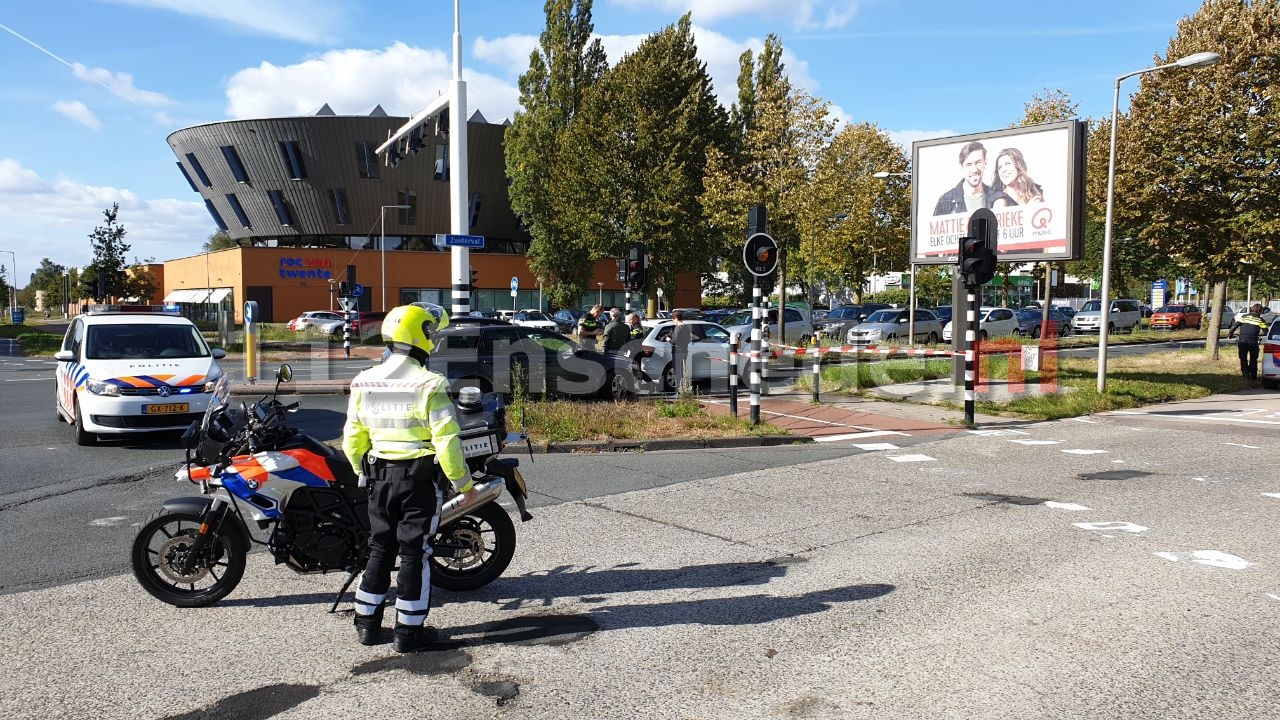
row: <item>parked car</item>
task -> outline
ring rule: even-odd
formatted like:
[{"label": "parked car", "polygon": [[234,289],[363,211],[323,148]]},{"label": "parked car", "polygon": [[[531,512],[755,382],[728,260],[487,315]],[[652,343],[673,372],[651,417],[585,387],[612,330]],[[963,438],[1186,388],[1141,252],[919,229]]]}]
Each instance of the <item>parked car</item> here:
[{"label": "parked car", "polygon": [[718,308],[704,311],[699,319],[719,324],[723,320],[736,312],[740,312],[740,309],[726,308]]},{"label": "parked car", "polygon": [[[1035,338],[1041,338],[1043,314],[1042,309],[1033,307],[1020,310],[1014,313],[1018,324],[1015,334]],[[1070,334],[1070,320],[1060,312],[1056,306],[1051,306],[1049,312],[1047,336],[1052,337],[1064,337]]]},{"label": "parked car", "polygon": [[[701,381],[717,378],[727,378],[729,370],[728,362],[731,337],[727,329],[717,324],[704,321],[685,321],[690,330],[691,340],[688,351],[690,358],[690,380]],[[675,392],[676,386],[671,339],[676,327],[674,321],[662,320],[643,337],[639,355],[641,379],[658,382],[665,392]],[[740,377],[747,378],[749,354],[741,351],[738,357],[738,373]],[[627,347],[624,355],[634,357],[626,352],[633,350]]]},{"label": "parked car", "polygon": [[[906,341],[910,332],[909,309],[891,309],[878,310],[866,318],[863,322],[856,325],[847,332],[845,339],[848,344],[858,346],[876,344],[882,342],[889,343]],[[930,310],[917,308],[915,311],[914,336],[916,340],[932,344],[937,342],[942,332],[942,324]]]},{"label": "parked car", "polygon": [[1260,372],[1259,377],[1264,388],[1269,389],[1277,389],[1280,385],[1280,318],[1271,321],[1260,352]]},{"label": "parked car", "polygon": [[[1013,335],[1018,327],[1018,321],[1012,309],[999,307],[981,307],[978,312],[979,327],[976,339],[984,340],[990,337],[1001,337]],[[951,342],[954,319],[943,327],[942,339],[947,342]]]},{"label": "parked car", "polygon": [[[1220,329],[1225,330],[1235,321],[1236,314],[1235,310],[1228,305],[1224,305],[1222,319],[1220,323]],[[1212,311],[1211,307],[1205,307],[1203,313],[1203,326],[1208,328],[1212,315]]]},{"label": "parked car", "polygon": [[1077,310],[1071,306],[1063,305],[1052,306],[1060,312],[1063,316],[1070,320],[1077,314]]},{"label": "parked car", "polygon": [[[1133,299],[1116,299],[1111,301],[1109,317],[1109,333],[1127,330],[1134,333],[1138,330],[1142,319],[1139,300]],[[1101,300],[1088,300],[1072,319],[1072,331],[1076,333],[1099,333],[1101,328]]]},{"label": "parked car", "polygon": [[952,320],[952,306],[948,305],[943,306],[938,306],[932,310],[935,314],[944,324]]},{"label": "parked car", "polygon": [[538,310],[530,309],[515,312],[512,319],[513,324],[529,327],[535,327],[554,331],[558,331],[558,326],[554,319],[549,315]]},{"label": "parked car", "polygon": [[[813,326],[801,311],[788,306],[784,311],[785,337],[787,343],[803,345],[807,343],[813,334]],[[744,340],[750,340],[752,324],[752,310],[743,310],[726,317],[721,325],[728,331],[741,333]],[[778,308],[769,308],[761,333],[762,340],[769,341],[778,336]]]},{"label": "parked car", "polygon": [[578,320],[585,312],[581,310],[573,309],[562,309],[557,311],[551,316],[557,327],[557,331],[563,334],[575,334]]},{"label": "parked car", "polygon": [[1150,330],[1173,330],[1187,328],[1200,328],[1202,323],[1203,314],[1199,307],[1192,305],[1176,304],[1172,305],[1164,305],[1156,309],[1151,317]]},{"label": "parked car", "polygon": [[100,435],[152,431],[181,430],[202,417],[207,407],[216,381],[223,375],[217,360],[225,357],[225,351],[208,347],[199,329],[190,320],[174,313],[137,311],[93,311],[77,316],[69,324],[60,349],[55,354],[55,408],[57,417],[74,426],[74,440],[77,445],[92,445]]},{"label": "parked car", "polygon": [[834,338],[840,340],[846,337],[849,330],[877,311],[891,308],[891,306],[883,303],[868,303],[861,305],[852,304],[838,306],[829,311],[824,321],[815,326],[822,337]]},{"label": "parked car", "polygon": [[477,386],[484,392],[494,391],[510,393],[513,387],[513,378],[522,377],[524,390],[531,395],[558,395],[579,398],[622,399],[635,392],[638,385],[628,358],[587,349],[554,331],[508,324],[465,324],[456,327],[452,325],[434,336],[435,348],[429,357],[428,367],[448,378],[451,392],[456,394],[462,387]]},{"label": "parked car", "polygon": [[335,321],[341,322],[342,318],[341,314],[335,311],[318,310],[320,311],[306,311],[296,318],[290,320],[287,324],[288,329],[294,331],[303,331],[316,328],[321,324],[330,324]]}]

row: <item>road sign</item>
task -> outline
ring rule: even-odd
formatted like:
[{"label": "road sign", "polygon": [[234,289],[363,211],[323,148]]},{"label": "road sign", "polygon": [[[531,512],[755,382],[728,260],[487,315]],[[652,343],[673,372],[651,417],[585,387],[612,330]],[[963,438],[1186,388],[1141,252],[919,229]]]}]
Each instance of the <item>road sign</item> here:
[{"label": "road sign", "polygon": [[258,304],[254,301],[247,301],[244,306],[244,319],[246,324],[252,324],[256,322],[257,318]]},{"label": "road sign", "polygon": [[353,297],[342,297],[338,299],[343,311],[350,312],[355,310],[358,306],[358,301]]},{"label": "road sign", "polygon": [[464,247],[471,248],[484,248],[485,237],[478,235],[462,235],[446,234],[444,237],[444,242],[446,246]]},{"label": "road sign", "polygon": [[776,241],[770,236],[764,233],[757,233],[748,238],[744,247],[743,256],[746,269],[755,276],[765,276],[770,274],[775,270],[778,260],[778,247]]},{"label": "road sign", "polygon": [[512,276],[510,283],[510,293],[512,298],[517,297],[518,292],[519,282],[518,277]]},{"label": "road sign", "polygon": [[364,292],[364,286],[358,283],[354,285],[351,291],[352,297],[358,297],[362,296]]}]

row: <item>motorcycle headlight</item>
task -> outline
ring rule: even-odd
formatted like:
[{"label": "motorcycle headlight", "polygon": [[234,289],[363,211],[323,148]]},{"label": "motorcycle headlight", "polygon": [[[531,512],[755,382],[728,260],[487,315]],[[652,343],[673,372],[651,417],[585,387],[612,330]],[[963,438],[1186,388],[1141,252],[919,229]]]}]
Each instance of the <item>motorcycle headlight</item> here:
[{"label": "motorcycle headlight", "polygon": [[120,386],[98,380],[90,379],[86,383],[86,388],[93,394],[107,396],[120,396]]},{"label": "motorcycle headlight", "polygon": [[208,380],[204,384],[202,388],[202,392],[207,394],[213,392],[217,383],[220,378],[219,377],[215,377]]}]

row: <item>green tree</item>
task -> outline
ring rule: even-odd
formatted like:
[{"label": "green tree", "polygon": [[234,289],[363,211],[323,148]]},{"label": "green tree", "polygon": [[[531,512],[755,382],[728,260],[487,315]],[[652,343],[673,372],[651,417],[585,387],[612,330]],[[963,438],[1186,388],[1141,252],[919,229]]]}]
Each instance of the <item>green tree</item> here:
[{"label": "green tree", "polygon": [[[118,222],[119,204],[114,202],[112,208],[104,211],[105,224],[97,227],[89,236],[94,258],[81,275],[81,289],[83,296],[104,300],[108,297],[125,297],[128,290],[125,258],[131,247],[124,240],[128,230]],[[99,289],[99,277],[103,279]]]},{"label": "green tree", "polygon": [[1189,69],[1171,68],[1142,76],[1141,84],[1120,127],[1116,172],[1115,215],[1163,254],[1197,270],[1215,290],[1206,352],[1212,357],[1218,356],[1217,325],[1227,277],[1249,273],[1242,261],[1274,256],[1280,247],[1280,144],[1275,139],[1280,122],[1280,104],[1276,100],[1276,89],[1280,84],[1280,0],[1206,0],[1198,12],[1181,20],[1164,56],[1153,59],[1158,65],[1199,52],[1217,52],[1223,59],[1214,66]]},{"label": "green tree", "polygon": [[[46,308],[60,307],[64,301],[64,289],[63,285],[66,272],[65,267],[52,261],[48,258],[43,258],[35,271],[32,275],[30,285],[33,297],[35,289],[44,291],[44,302]],[[33,303],[27,307],[34,307]]]},{"label": "green tree", "polygon": [[708,150],[723,146],[727,133],[727,117],[712,93],[712,82],[693,42],[690,18],[687,14],[676,23],[648,37],[591,88],[575,120],[563,136],[562,152],[577,161],[556,166],[551,180],[559,191],[560,223],[593,262],[603,257],[624,257],[631,243],[642,242],[648,246],[650,286],[674,290],[677,271],[710,271],[710,260],[716,247],[700,201]]},{"label": "green tree", "polygon": [[154,257],[141,261],[137,261],[128,268],[126,285],[125,296],[139,298],[139,302],[146,303],[161,289],[158,279],[153,271]]},{"label": "green tree", "polygon": [[1021,122],[1010,125],[1010,127],[1023,127],[1072,119],[1077,117],[1079,104],[1072,101],[1068,91],[1046,88],[1036,93],[1029,101],[1024,104],[1024,116]]},{"label": "green tree", "polygon": [[224,231],[217,231],[209,236],[208,240],[203,245],[202,250],[205,252],[211,252],[238,246],[237,242],[233,239]]},{"label": "green tree", "polygon": [[512,208],[530,232],[529,263],[536,275],[546,279],[545,290],[555,305],[575,306],[587,287],[591,271],[590,250],[560,226],[558,199],[560,193],[554,182],[555,168],[575,164],[582,159],[565,156],[561,149],[563,135],[573,123],[587,91],[608,69],[600,39],[591,40],[593,29],[591,0],[545,0],[546,26],[540,36],[540,47],[531,53],[529,70],[519,78],[521,110],[517,112],[504,138],[506,171],[510,179],[509,194]]}]

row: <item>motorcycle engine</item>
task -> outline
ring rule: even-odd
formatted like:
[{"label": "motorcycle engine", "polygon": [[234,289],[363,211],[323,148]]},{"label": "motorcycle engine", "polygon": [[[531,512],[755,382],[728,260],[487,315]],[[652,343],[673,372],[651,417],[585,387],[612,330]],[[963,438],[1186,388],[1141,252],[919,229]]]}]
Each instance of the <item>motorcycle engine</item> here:
[{"label": "motorcycle engine", "polygon": [[269,544],[276,560],[303,572],[322,572],[336,570],[349,570],[356,566],[360,549],[366,541],[359,538],[360,528],[349,516],[348,507],[339,493],[329,489],[301,488],[292,493]]}]

